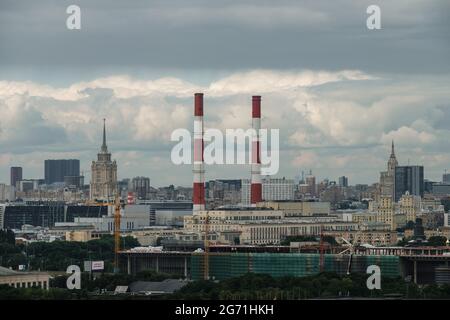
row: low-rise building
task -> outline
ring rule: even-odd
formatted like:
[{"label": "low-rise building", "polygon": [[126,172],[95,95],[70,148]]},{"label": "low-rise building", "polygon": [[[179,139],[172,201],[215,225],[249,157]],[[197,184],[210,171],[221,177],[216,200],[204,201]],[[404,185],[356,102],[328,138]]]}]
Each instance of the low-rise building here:
[{"label": "low-rise building", "polygon": [[326,216],[330,214],[330,202],[308,201],[265,201],[257,204],[257,207],[261,207],[270,208],[276,210],[280,210],[284,212],[285,217],[315,216]]},{"label": "low-rise building", "polygon": [[373,223],[377,222],[377,213],[365,211],[351,211],[345,210],[347,211],[342,212],[342,220],[348,222],[354,222],[359,224],[368,223]]},{"label": "low-rise building", "polygon": [[183,231],[182,229],[178,229],[165,227],[149,227],[151,228],[146,228],[142,230],[136,230],[131,232],[130,235],[137,239],[139,243],[143,246],[155,246],[159,245],[158,240],[161,239],[170,239],[175,238],[176,235],[182,233]]},{"label": "low-rise building", "polygon": [[[332,231],[343,234],[348,231],[354,231],[358,230],[358,224],[351,222],[345,222],[329,217],[322,217],[290,218],[288,219],[284,217],[284,212],[279,210],[271,210],[264,208],[243,208],[231,210],[222,210],[202,211],[196,212],[191,216],[185,217],[185,231],[196,233],[204,233],[206,229],[206,221],[208,221],[208,229],[210,233],[219,233],[219,240],[221,232],[234,232],[239,235],[239,244],[256,244],[260,245],[269,244],[278,244],[287,237],[292,236],[298,236],[319,235],[322,231],[327,232]],[[237,238],[234,235],[233,242]]]},{"label": "low-rise building", "polygon": [[[448,239],[450,239],[450,228],[448,227],[442,227],[444,228],[440,228],[431,230],[424,230],[425,237],[428,239],[428,238],[436,236],[440,236],[445,237]],[[410,229],[406,230],[405,230],[404,234],[405,238],[412,238],[414,234],[414,230]]]},{"label": "low-rise building", "polygon": [[12,270],[2,267],[0,267],[0,286],[5,284],[17,288],[23,288],[38,287],[47,290],[49,289],[49,285],[50,275],[44,272],[20,272]]}]

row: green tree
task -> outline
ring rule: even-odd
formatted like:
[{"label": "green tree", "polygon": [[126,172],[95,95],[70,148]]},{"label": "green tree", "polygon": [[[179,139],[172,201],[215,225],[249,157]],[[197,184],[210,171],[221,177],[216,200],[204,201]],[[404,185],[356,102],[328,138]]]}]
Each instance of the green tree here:
[{"label": "green tree", "polygon": [[445,246],[446,244],[447,238],[443,236],[433,236],[428,239],[428,244],[431,246]]},{"label": "green tree", "polygon": [[412,238],[410,237],[405,238],[404,236],[404,238],[398,241],[397,244],[399,246],[403,246],[407,245],[410,240],[412,240]]},{"label": "green tree", "polygon": [[15,235],[13,231],[8,229],[6,230],[0,230],[0,243],[7,243],[13,245],[15,245]]}]

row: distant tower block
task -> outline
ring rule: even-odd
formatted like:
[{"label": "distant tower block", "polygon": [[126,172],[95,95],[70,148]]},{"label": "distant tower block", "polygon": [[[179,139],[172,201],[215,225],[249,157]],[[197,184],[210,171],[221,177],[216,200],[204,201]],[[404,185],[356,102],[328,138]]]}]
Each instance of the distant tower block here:
[{"label": "distant tower block", "polygon": [[203,113],[203,93],[196,93],[195,96],[194,121],[194,165],[193,172],[194,176],[193,189],[193,211],[205,210],[205,192],[204,177],[205,173],[204,166],[204,136]]},{"label": "distant tower block", "polygon": [[262,192],[261,169],[260,142],[261,115],[261,96],[252,96],[252,127],[254,131],[252,141],[252,153],[251,176],[251,205],[255,207],[257,203],[262,201]]}]

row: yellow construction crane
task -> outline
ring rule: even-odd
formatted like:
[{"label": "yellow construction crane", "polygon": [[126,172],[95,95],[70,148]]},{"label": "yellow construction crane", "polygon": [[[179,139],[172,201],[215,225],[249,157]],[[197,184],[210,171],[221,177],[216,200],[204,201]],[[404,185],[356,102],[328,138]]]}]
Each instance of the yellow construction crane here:
[{"label": "yellow construction crane", "polygon": [[121,204],[120,199],[118,195],[116,195],[116,197],[114,207],[114,239],[115,243],[114,256],[114,273],[118,273],[119,271],[119,261],[120,241],[120,232],[121,214],[120,216],[121,208]]},{"label": "yellow construction crane", "polygon": [[204,280],[209,280],[209,238],[208,240],[209,232],[209,218],[208,211],[206,211],[205,224],[205,229],[204,248]]},{"label": "yellow construction crane", "polygon": [[114,227],[113,231],[114,235],[114,273],[119,273],[119,263],[120,241],[121,235],[120,230],[121,218],[121,214],[120,214],[122,206],[119,195],[117,193],[114,202],[106,201],[108,202],[99,202],[91,200],[86,202],[88,205],[97,206],[114,206]]}]

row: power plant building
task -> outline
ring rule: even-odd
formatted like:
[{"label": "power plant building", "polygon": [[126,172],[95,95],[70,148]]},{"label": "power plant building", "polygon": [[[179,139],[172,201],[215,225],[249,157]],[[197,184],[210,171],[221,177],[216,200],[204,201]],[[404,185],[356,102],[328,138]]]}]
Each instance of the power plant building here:
[{"label": "power plant building", "polygon": [[[295,186],[293,179],[277,178],[262,178],[262,201],[267,201],[294,200],[294,196]],[[249,205],[251,201],[251,181],[248,179],[242,179],[241,196],[241,201],[243,205]]]}]

